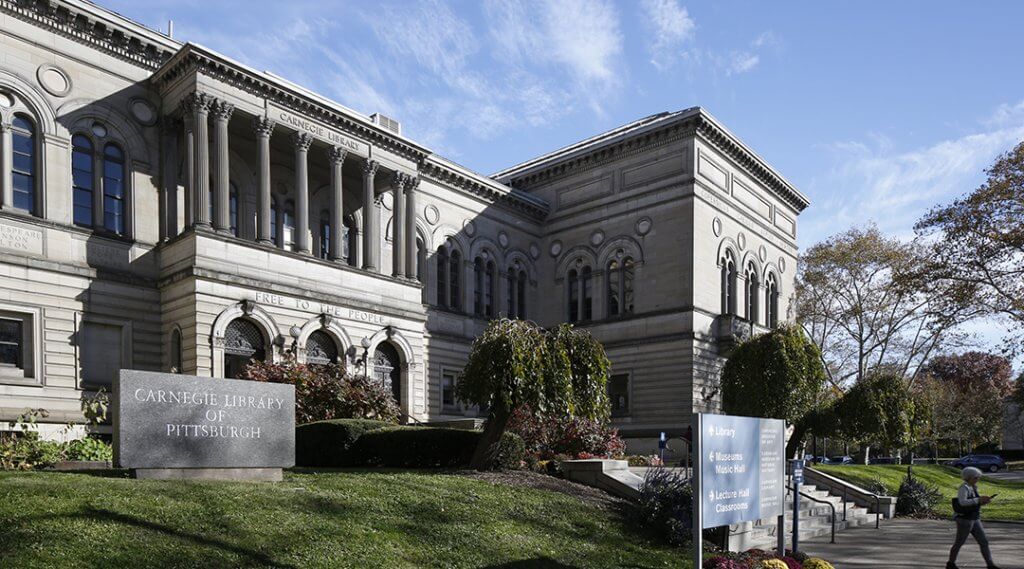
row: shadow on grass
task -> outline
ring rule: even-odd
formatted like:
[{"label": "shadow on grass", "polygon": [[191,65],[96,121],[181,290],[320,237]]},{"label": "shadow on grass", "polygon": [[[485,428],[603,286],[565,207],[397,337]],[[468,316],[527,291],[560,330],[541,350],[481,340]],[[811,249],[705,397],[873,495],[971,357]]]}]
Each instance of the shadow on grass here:
[{"label": "shadow on grass", "polygon": [[131,478],[131,471],[126,469],[82,469],[80,470],[43,470],[39,472],[64,475],[83,475],[101,478]]},{"label": "shadow on grass", "polygon": [[79,512],[69,514],[33,516],[25,519],[63,519],[74,518],[92,521],[111,522],[150,531],[192,543],[196,545],[209,547],[234,554],[244,558],[251,564],[284,569],[296,569],[294,565],[278,562],[266,554],[234,545],[225,541],[202,535],[193,534],[174,528],[129,515],[104,509],[88,507]]},{"label": "shadow on grass", "polygon": [[522,560],[505,563],[489,565],[484,567],[484,569],[540,569],[544,568],[559,569],[578,569],[577,566],[564,564],[548,557],[540,557],[534,559]]}]

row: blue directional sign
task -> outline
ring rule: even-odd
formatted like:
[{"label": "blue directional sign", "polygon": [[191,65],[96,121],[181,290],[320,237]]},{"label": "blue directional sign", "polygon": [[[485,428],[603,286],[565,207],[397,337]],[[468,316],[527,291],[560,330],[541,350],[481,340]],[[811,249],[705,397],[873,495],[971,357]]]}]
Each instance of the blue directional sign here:
[{"label": "blue directional sign", "polygon": [[696,448],[700,449],[699,467],[702,513],[701,523],[703,528],[708,528],[775,517],[783,514],[785,494],[785,423],[781,420],[702,414],[700,440]]}]

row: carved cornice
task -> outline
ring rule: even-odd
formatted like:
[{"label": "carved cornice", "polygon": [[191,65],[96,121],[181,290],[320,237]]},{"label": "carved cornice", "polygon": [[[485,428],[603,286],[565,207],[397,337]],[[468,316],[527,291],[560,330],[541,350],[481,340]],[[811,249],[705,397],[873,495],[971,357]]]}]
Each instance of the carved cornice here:
[{"label": "carved cornice", "polygon": [[491,183],[485,183],[462,174],[433,161],[428,161],[420,165],[420,173],[425,177],[441,185],[457,190],[476,195],[488,201],[493,202],[529,216],[537,220],[541,220],[545,218],[549,210],[548,206],[544,201],[489,179],[483,178]]},{"label": "carved cornice", "polygon": [[[147,30],[135,23],[121,27],[105,21],[90,12],[100,9],[86,5],[80,6],[76,3],[51,0],[0,0],[0,11],[91,47],[128,62],[153,71],[173,56],[178,47],[178,43],[152,30]],[[139,28],[135,32],[132,27]]]}]

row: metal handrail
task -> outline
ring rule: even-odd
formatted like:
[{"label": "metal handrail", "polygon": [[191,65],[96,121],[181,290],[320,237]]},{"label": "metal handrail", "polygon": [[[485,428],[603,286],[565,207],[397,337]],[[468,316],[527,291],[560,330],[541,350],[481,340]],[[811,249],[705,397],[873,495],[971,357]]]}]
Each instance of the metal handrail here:
[{"label": "metal handrail", "polygon": [[[823,503],[829,506],[832,510],[831,523],[831,538],[830,543],[835,543],[836,521],[836,509],[834,504],[826,500],[822,500],[814,497],[802,491],[798,491],[800,495],[815,502]],[[787,485],[786,489],[787,493],[791,493],[795,488]],[[794,511],[793,516],[799,516],[799,511]]]},{"label": "metal handrail", "polygon": [[[876,518],[876,524],[875,529],[880,529],[880,518],[881,514],[880,501],[880,496],[876,494],[866,491],[861,487],[862,494],[875,499]],[[843,521],[847,522],[847,503],[848,485],[850,482],[840,479],[843,483]]]}]

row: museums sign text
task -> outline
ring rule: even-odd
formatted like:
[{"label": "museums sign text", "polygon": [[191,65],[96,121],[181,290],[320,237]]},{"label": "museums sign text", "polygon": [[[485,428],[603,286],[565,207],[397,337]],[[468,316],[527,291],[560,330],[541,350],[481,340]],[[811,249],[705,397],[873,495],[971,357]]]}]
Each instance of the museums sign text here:
[{"label": "museums sign text", "polygon": [[122,468],[280,468],[294,466],[294,387],[289,385],[129,370],[122,370],[114,385],[115,409],[113,420],[115,460]]}]

